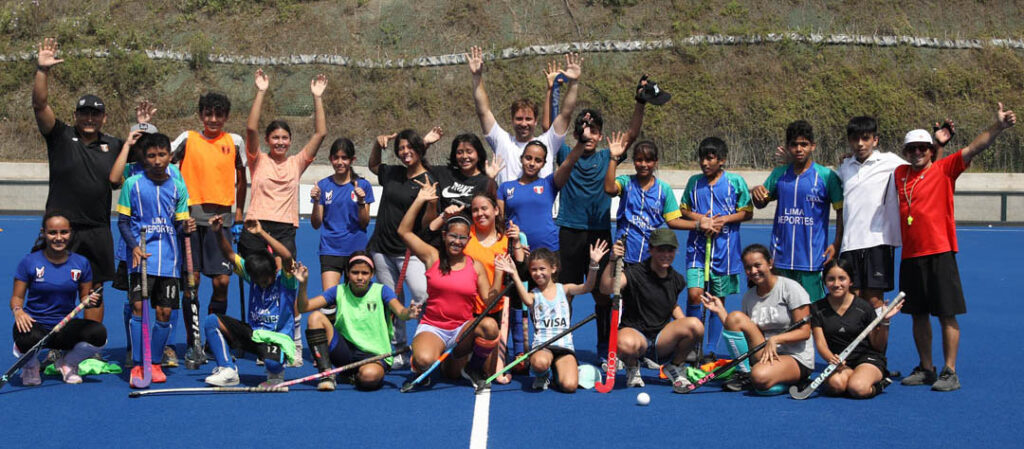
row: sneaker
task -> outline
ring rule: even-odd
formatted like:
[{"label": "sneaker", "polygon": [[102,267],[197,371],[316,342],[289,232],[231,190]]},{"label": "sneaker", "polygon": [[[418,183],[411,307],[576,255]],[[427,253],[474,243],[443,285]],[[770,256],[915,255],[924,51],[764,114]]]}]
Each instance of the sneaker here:
[{"label": "sneaker", "polygon": [[645,386],[645,384],[641,376],[641,373],[639,365],[635,366],[627,367],[627,379],[626,381],[627,387],[636,388],[641,388]]},{"label": "sneaker", "polygon": [[284,370],[278,373],[273,373],[267,372],[267,380],[259,384],[259,387],[264,389],[273,388],[278,385],[284,382]]},{"label": "sneaker", "polygon": [[165,383],[167,380],[167,376],[162,370],[161,364],[153,363],[151,366],[151,381],[154,383]]},{"label": "sneaker", "polygon": [[173,347],[169,346],[165,346],[164,348],[160,365],[164,367],[179,367],[179,361],[176,353]]},{"label": "sneaker", "polygon": [[205,355],[206,354],[200,351],[198,353],[192,347],[186,349],[185,358],[185,364],[187,369],[198,369],[201,365],[205,364],[207,360]]},{"label": "sneaker", "polygon": [[135,386],[141,384],[143,377],[143,370],[141,365],[136,365],[131,368],[130,375],[130,386],[133,388],[138,388]]},{"label": "sneaker", "polygon": [[661,369],[661,365],[650,359],[646,357],[640,359],[641,365],[646,368],[652,370],[657,370]]},{"label": "sneaker", "polygon": [[940,373],[937,380],[932,385],[932,390],[946,392],[960,389],[960,384],[958,376],[952,369],[947,366],[945,366]]},{"label": "sneaker", "polygon": [[408,368],[409,366],[409,362],[405,354],[400,354],[393,357],[393,361],[391,366],[392,370]]},{"label": "sneaker", "polygon": [[304,365],[303,352],[303,346],[301,340],[295,340],[295,350],[296,356],[294,361],[285,364],[286,367],[301,367]]},{"label": "sneaker", "polygon": [[909,386],[930,385],[935,383],[937,379],[936,371],[934,367],[930,370],[926,370],[920,366],[916,366],[909,375],[901,380],[901,385]]},{"label": "sneaker", "polygon": [[62,351],[56,349],[52,349],[48,351],[46,359],[41,363],[41,368],[44,368],[49,365],[53,364],[63,356]]},{"label": "sneaker", "polygon": [[481,373],[476,370],[472,369],[467,366],[461,372],[461,376],[470,382],[471,386],[475,389],[480,388],[484,381],[485,380]]},{"label": "sneaker", "polygon": [[331,391],[335,391],[336,387],[336,382],[333,376],[328,376],[321,379],[320,380],[317,385],[317,390],[327,392]]},{"label": "sneaker", "polygon": [[83,381],[78,372],[78,368],[77,364],[65,364],[63,357],[55,362],[55,366],[62,375],[64,382],[70,384],[79,384]]},{"label": "sneaker", "polygon": [[677,365],[671,363],[667,363],[662,367],[665,373],[672,384],[674,393],[689,393],[691,383],[687,378],[685,367]]},{"label": "sneaker", "polygon": [[233,386],[239,384],[239,379],[237,369],[230,367],[222,367],[218,366],[213,369],[212,374],[205,378],[205,383],[215,386]]},{"label": "sneaker", "polygon": [[[625,370],[625,366],[623,360],[617,357],[616,371],[621,371]],[[602,358],[601,368],[602,372],[607,372],[608,367],[607,360],[608,359]]]},{"label": "sneaker", "polygon": [[534,378],[532,385],[532,389],[537,390],[543,391],[548,389],[551,381],[550,370],[538,375]]},{"label": "sneaker", "polygon": [[750,373],[736,370],[728,381],[722,384],[722,389],[725,391],[734,392],[738,392],[746,390],[750,388],[751,384]]},{"label": "sneaker", "polygon": [[41,384],[40,368],[37,363],[34,367],[30,367],[26,366],[21,369],[21,380],[23,386],[37,386]]}]

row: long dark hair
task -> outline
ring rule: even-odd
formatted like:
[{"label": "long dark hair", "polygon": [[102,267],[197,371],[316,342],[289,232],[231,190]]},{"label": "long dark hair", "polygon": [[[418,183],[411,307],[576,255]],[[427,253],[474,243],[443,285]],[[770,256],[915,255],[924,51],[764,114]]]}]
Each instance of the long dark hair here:
[{"label": "long dark hair", "polygon": [[[31,248],[30,252],[35,252],[46,248],[45,230],[46,224],[51,218],[60,217],[66,219],[70,225],[70,220],[59,210],[52,209],[46,211],[43,216],[39,235]],[[67,247],[70,248],[76,234],[72,231]]]},{"label": "long dark hair", "polygon": [[472,213],[472,202],[478,197],[484,198],[489,201],[492,206],[497,212],[494,221],[494,229],[499,235],[503,235],[505,231],[505,220],[501,210],[498,206],[497,199],[493,193],[488,191],[480,191],[473,195],[470,201],[470,216]]},{"label": "long dark hair", "polygon": [[477,161],[476,166],[480,173],[486,173],[486,169],[487,155],[482,142],[479,137],[472,133],[464,133],[456,136],[453,140],[451,145],[451,149],[448,161],[448,168],[454,172],[459,172],[460,170],[457,160],[457,149],[461,143],[467,143],[473,147],[477,156]]},{"label": "long dark hair", "polygon": [[421,163],[424,167],[428,166],[425,156],[427,148],[422,137],[413,129],[406,129],[399,132],[394,140],[393,151],[396,157],[398,156],[399,146],[401,140],[406,140],[410,146],[419,156]]}]

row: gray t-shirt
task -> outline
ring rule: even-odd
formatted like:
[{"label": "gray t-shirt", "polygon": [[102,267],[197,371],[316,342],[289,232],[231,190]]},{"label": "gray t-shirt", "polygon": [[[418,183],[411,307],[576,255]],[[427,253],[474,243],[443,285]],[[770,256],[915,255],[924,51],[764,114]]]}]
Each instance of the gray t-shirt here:
[{"label": "gray t-shirt", "polygon": [[[792,323],[790,311],[800,307],[810,305],[809,295],[800,284],[792,280],[778,275],[776,282],[772,290],[765,296],[758,295],[756,287],[751,288],[743,295],[741,308],[762,331],[766,338],[779,334]],[[804,341],[779,345],[778,354],[791,355],[803,366],[813,370],[814,366],[814,359],[813,336]]]}]

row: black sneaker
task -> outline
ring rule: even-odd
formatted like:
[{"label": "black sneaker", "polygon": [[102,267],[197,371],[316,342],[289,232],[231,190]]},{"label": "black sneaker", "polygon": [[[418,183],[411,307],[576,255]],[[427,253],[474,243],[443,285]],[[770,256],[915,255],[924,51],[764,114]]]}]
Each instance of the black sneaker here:
[{"label": "black sneaker", "polygon": [[915,367],[909,375],[901,380],[901,385],[909,386],[930,385],[936,383],[937,377],[934,367],[930,370],[926,370],[919,365]]},{"label": "black sneaker", "polygon": [[932,390],[946,392],[960,389],[960,384],[958,376],[952,369],[947,366],[943,368],[937,379],[932,385]]},{"label": "black sneaker", "polygon": [[481,385],[484,383],[485,379],[482,374],[477,370],[471,368],[467,366],[461,372],[461,376],[470,382],[474,389],[480,389]]},{"label": "black sneaker", "polygon": [[722,384],[722,390],[730,392],[739,392],[750,389],[751,384],[750,375],[749,373],[737,370],[728,381]]}]

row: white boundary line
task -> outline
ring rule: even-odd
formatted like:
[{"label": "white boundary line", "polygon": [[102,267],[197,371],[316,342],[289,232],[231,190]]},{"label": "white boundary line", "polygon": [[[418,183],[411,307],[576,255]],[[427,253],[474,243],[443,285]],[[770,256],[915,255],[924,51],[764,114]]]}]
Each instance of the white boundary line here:
[{"label": "white boundary line", "polygon": [[473,420],[469,449],[486,449],[488,437],[489,421],[490,388],[486,388],[480,393],[475,395],[475,402]]}]

